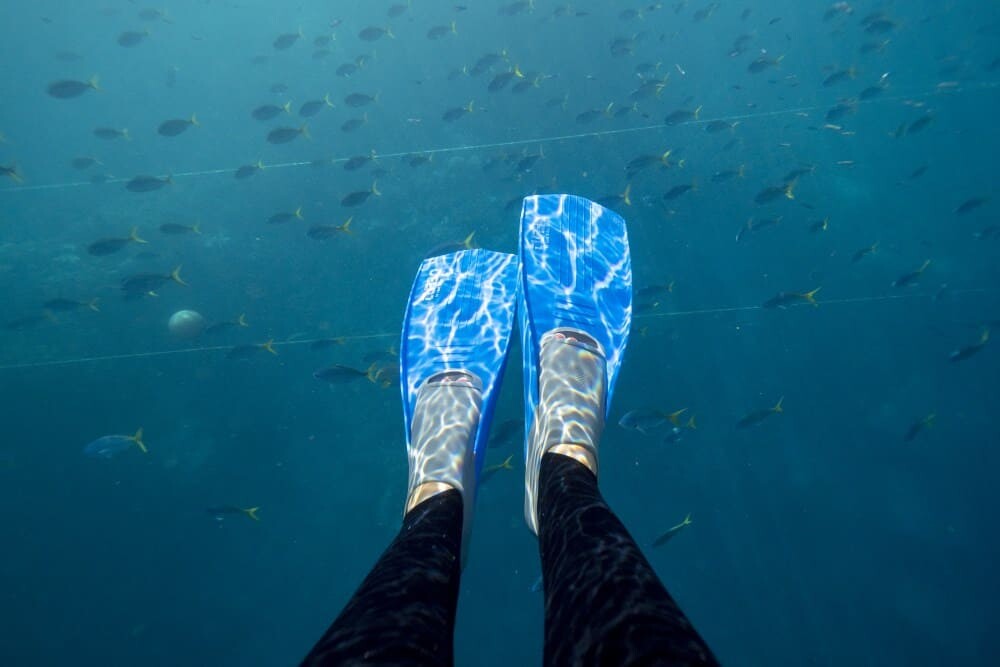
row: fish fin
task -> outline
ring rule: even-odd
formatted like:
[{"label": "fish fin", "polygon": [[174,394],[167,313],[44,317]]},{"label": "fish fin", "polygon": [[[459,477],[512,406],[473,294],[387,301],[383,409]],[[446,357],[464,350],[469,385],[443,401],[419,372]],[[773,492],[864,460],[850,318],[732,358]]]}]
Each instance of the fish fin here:
[{"label": "fish fin", "polygon": [[136,432],[130,439],[138,446],[143,453],[148,453],[148,449],[142,440],[143,434],[143,428],[140,427]]},{"label": "fish fin", "polygon": [[371,193],[376,196],[381,196],[382,193],[378,190],[377,185],[377,181],[373,181],[372,187],[371,189]]},{"label": "fish fin", "polygon": [[304,218],[302,214],[302,207],[300,206],[295,209],[293,216],[301,220],[305,219]]},{"label": "fish fin", "polygon": [[259,521],[260,520],[257,514],[258,509],[259,511],[259,506],[257,507],[245,508],[241,508],[241,512],[245,514],[251,519],[255,521]]},{"label": "fish fin", "polygon": [[98,306],[99,298],[94,298],[87,302],[87,307],[91,310],[95,312],[101,312]]},{"label": "fish fin", "polygon": [[466,249],[472,249],[476,246],[473,245],[474,241],[475,231],[473,231],[463,240],[461,245]]},{"label": "fish fin", "polygon": [[353,216],[350,216],[342,225],[337,228],[344,233],[352,234],[353,231],[350,226],[353,220]]},{"label": "fish fin", "polygon": [[88,86],[96,91],[100,91],[104,90],[99,86],[99,76],[95,74],[88,81]]},{"label": "fish fin", "polygon": [[781,396],[775,406],[771,408],[771,411],[777,413],[783,413],[783,398],[785,397]]},{"label": "fish fin", "polygon": [[309,134],[308,126],[307,124],[303,124],[300,128],[300,132],[306,139],[311,140],[312,138],[310,132]]},{"label": "fish fin", "polygon": [[819,306],[815,299],[815,295],[821,290],[821,287],[818,287],[813,290],[804,294],[803,297],[807,302],[815,306]]},{"label": "fish fin", "polygon": [[179,265],[172,271],[170,275],[170,279],[183,286],[190,286],[182,278],[180,274],[181,266]]},{"label": "fish fin", "polygon": [[193,225],[191,229],[193,233],[200,235],[201,231],[200,222],[198,222]]},{"label": "fish fin", "polygon": [[674,425],[678,425],[680,415],[687,411],[687,408],[683,408],[679,410],[669,414],[665,414],[666,418]]},{"label": "fish fin", "polygon": [[136,243],[145,244],[149,242],[143,239],[138,236],[138,227],[133,227],[130,232],[129,240]]},{"label": "fish fin", "polygon": [[273,348],[274,342],[273,338],[269,340],[262,344],[261,347],[273,355],[278,355],[277,351]]},{"label": "fish fin", "polygon": [[192,113],[191,117],[190,118],[190,124],[196,126],[200,126],[200,124],[197,119],[196,114]]},{"label": "fish fin", "polygon": [[696,430],[697,428],[695,417],[693,414],[689,419],[685,425],[685,427],[690,429],[692,430]]},{"label": "fish fin", "polygon": [[513,455],[509,455],[500,465],[501,468],[510,470],[514,469],[511,463]]},{"label": "fish fin", "polygon": [[624,202],[627,206],[631,206],[632,202],[630,198],[631,188],[631,183],[628,183],[623,193],[622,194],[622,198]]},{"label": "fish fin", "polygon": [[237,319],[237,326],[242,327],[247,327],[249,326],[247,322],[245,313],[241,313]]}]

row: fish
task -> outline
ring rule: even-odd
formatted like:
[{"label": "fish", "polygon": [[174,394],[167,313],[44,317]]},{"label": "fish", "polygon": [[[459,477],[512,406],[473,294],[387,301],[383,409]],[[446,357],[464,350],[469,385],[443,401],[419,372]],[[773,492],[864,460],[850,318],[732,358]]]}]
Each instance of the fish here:
[{"label": "fish", "polygon": [[972,234],[978,240],[986,240],[1000,238],[1000,226],[996,225],[990,225]]},{"label": "fish", "polygon": [[306,139],[311,139],[311,135],[309,134],[307,125],[304,124],[298,128],[290,127],[281,127],[271,130],[265,139],[272,144],[284,144],[290,142],[303,135]]},{"label": "fish", "polygon": [[988,328],[983,330],[979,340],[975,343],[960,347],[949,355],[949,361],[954,363],[968,359],[982,350],[989,340],[990,332]]},{"label": "fish", "polygon": [[734,178],[744,178],[745,174],[745,164],[741,164],[737,169],[731,169],[715,172],[710,179],[713,183],[720,183],[728,181]]},{"label": "fish", "polygon": [[667,201],[673,200],[690,191],[693,191],[697,189],[696,181],[691,183],[676,185],[669,190],[663,195],[663,199]]},{"label": "fish", "polygon": [[936,413],[932,413],[914,422],[905,433],[903,438],[904,442],[911,442],[924,430],[934,424],[936,417]]},{"label": "fish", "polygon": [[249,327],[245,313],[241,313],[236,320],[225,320],[212,323],[205,328],[204,333],[209,335],[216,334],[235,328],[245,328]]},{"label": "fish", "polygon": [[443,113],[442,120],[446,122],[453,122],[468,114],[472,113],[474,109],[474,101],[470,101],[466,106],[450,108]]},{"label": "fish", "polygon": [[777,58],[771,58],[765,54],[763,54],[750,63],[747,68],[748,72],[753,73],[760,73],[772,68],[778,67],[785,55],[780,56]]},{"label": "fish", "polygon": [[303,35],[301,28],[295,33],[286,33],[278,35],[272,42],[272,46],[277,50],[286,50],[292,47]]},{"label": "fish", "polygon": [[128,237],[120,238],[111,238],[101,239],[90,243],[87,247],[87,253],[96,256],[105,256],[116,253],[131,243],[147,244],[147,241],[139,237],[137,228],[133,227]]},{"label": "fish", "polygon": [[502,16],[514,16],[531,11],[534,7],[533,0],[519,0],[500,6],[497,13]]},{"label": "fish", "polygon": [[353,156],[344,163],[344,169],[348,171],[355,171],[376,159],[376,154],[373,149],[368,155]]},{"label": "fish", "polygon": [[779,414],[783,412],[783,395],[773,407],[760,410],[753,411],[747,414],[738,421],[736,425],[737,429],[742,429],[754,426],[759,424],[775,414]]},{"label": "fish", "polygon": [[143,31],[127,31],[120,33],[117,39],[117,43],[122,47],[131,48],[137,46],[143,42],[150,34],[150,30],[145,30]]},{"label": "fish", "polygon": [[410,154],[403,158],[406,163],[412,168],[418,167],[431,162],[433,158],[433,155],[417,154]]},{"label": "fish", "polygon": [[667,423],[678,425],[680,417],[688,408],[683,408],[672,413],[668,413],[652,408],[640,408],[626,412],[619,420],[618,424],[623,428],[637,431],[644,435],[653,430]]},{"label": "fish", "polygon": [[260,521],[257,513],[260,508],[259,506],[255,507],[244,508],[228,505],[222,506],[206,508],[206,512],[214,517],[217,521],[222,521],[226,515],[242,514],[254,521]]},{"label": "fish", "polygon": [[271,215],[266,221],[267,224],[283,224],[292,221],[296,219],[303,220],[304,218],[302,214],[302,207],[299,207],[292,212],[281,212]]},{"label": "fish", "polygon": [[291,101],[287,101],[284,105],[267,104],[256,107],[251,113],[252,118],[261,121],[271,120],[282,113],[291,113]]},{"label": "fish", "polygon": [[371,95],[363,93],[351,93],[344,98],[344,102],[348,107],[357,108],[379,102],[378,101],[379,94]]},{"label": "fish", "polygon": [[310,345],[310,350],[316,351],[328,349],[335,346],[346,344],[346,339],[342,337],[336,338],[315,339]]},{"label": "fish", "polygon": [[662,546],[675,537],[681,531],[692,523],[690,514],[688,514],[681,522],[670,528],[664,533],[655,539],[652,544],[653,547]]},{"label": "fish", "polygon": [[664,119],[664,124],[671,126],[698,120],[702,106],[698,106],[695,110],[679,109],[676,110],[667,115]]},{"label": "fish", "polygon": [[103,436],[87,444],[83,451],[89,457],[108,459],[136,445],[144,453],[148,453],[148,449],[143,440],[143,429],[139,428],[134,435],[109,435]]},{"label": "fish", "polygon": [[727,130],[733,130],[739,125],[739,121],[735,121],[731,122],[723,120],[714,120],[706,123],[706,131],[710,133],[718,133]]},{"label": "fish", "polygon": [[246,165],[242,165],[234,172],[234,178],[241,180],[249,178],[255,175],[264,169],[265,167],[261,159],[255,163]]},{"label": "fish", "polygon": [[311,100],[304,103],[299,110],[299,115],[302,117],[312,117],[316,115],[325,108],[333,109],[335,106],[329,98],[329,94],[325,94],[323,98],[319,100]]},{"label": "fish", "polygon": [[173,183],[171,176],[159,177],[147,175],[142,175],[131,178],[126,184],[125,188],[131,192],[142,193],[155,191]]},{"label": "fish", "polygon": [[[672,151],[669,149],[658,155],[648,154],[639,155],[628,162],[625,167],[628,177],[631,178],[643,170],[649,167],[658,165],[664,167],[670,167],[669,157]],[[683,160],[678,163],[678,166],[683,166]]]},{"label": "fish", "polygon": [[758,219],[750,218],[742,228],[738,232],[736,236],[736,243],[740,242],[746,234],[756,232],[762,229],[780,224],[783,217],[779,216],[774,218],[766,218]]},{"label": "fish", "polygon": [[615,194],[607,195],[597,200],[599,204],[609,209],[614,208],[620,205],[631,206],[632,202],[630,197],[631,189],[631,185],[630,183],[625,186],[624,191],[619,194]]},{"label": "fish", "polygon": [[101,312],[98,306],[99,298],[94,298],[88,301],[81,301],[73,299],[63,298],[56,298],[45,302],[43,308],[48,311],[55,312],[70,312],[85,308],[95,312]]},{"label": "fish", "polygon": [[365,113],[362,117],[349,119],[343,123],[340,128],[344,132],[354,132],[362,126],[367,123],[367,114]]},{"label": "fish", "polygon": [[130,142],[131,138],[127,128],[120,129],[104,127],[98,127],[93,130],[93,134],[97,137],[104,140],[113,140],[122,138]]},{"label": "fish", "polygon": [[200,126],[195,114],[192,114],[189,119],[173,119],[162,122],[159,126],[157,131],[162,136],[171,137],[178,136],[192,126]]},{"label": "fish", "polygon": [[860,249],[854,253],[851,259],[851,263],[857,263],[867,255],[876,253],[878,245],[878,242],[876,242],[871,245]]},{"label": "fish", "polygon": [[516,418],[506,420],[495,426],[492,431],[488,444],[488,448],[500,448],[513,441],[524,432],[524,420]]},{"label": "fish", "polygon": [[895,279],[891,284],[892,287],[904,287],[916,281],[920,277],[930,264],[931,260],[929,259],[924,261],[920,268],[915,271],[909,272],[902,275]]},{"label": "fish", "polygon": [[431,40],[438,40],[450,34],[457,34],[457,29],[456,22],[452,21],[449,25],[439,25],[431,27],[426,33],[426,37]]},{"label": "fish", "polygon": [[955,208],[954,212],[959,215],[965,215],[979,208],[990,200],[986,197],[973,197],[962,202],[960,205]]},{"label": "fish", "polygon": [[381,196],[381,192],[377,188],[377,182],[374,182],[369,190],[365,190],[352,192],[342,198],[341,202],[341,206],[346,207],[355,207],[364,204],[372,195]]},{"label": "fish", "polygon": [[359,31],[358,36],[362,41],[373,42],[379,40],[383,37],[395,38],[395,36],[392,32],[390,27],[368,26]]},{"label": "fish", "polygon": [[576,116],[575,120],[577,123],[584,124],[592,122],[602,116],[610,116],[610,111],[614,103],[610,103],[607,107],[590,109],[580,113]]},{"label": "fish", "polygon": [[483,74],[502,62],[507,61],[507,52],[504,50],[498,53],[488,53],[480,56],[472,66],[468,69],[468,73],[473,76],[478,76]]},{"label": "fish", "polygon": [[813,221],[809,226],[809,230],[811,233],[815,233],[829,230],[828,229],[828,218],[823,218],[825,219]]},{"label": "fish", "polygon": [[754,202],[761,205],[774,201],[783,197],[787,199],[794,199],[794,188],[797,181],[793,180],[792,181],[783,183],[780,185],[766,187],[758,192],[754,198]]},{"label": "fish", "polygon": [[839,120],[849,114],[854,114],[857,110],[857,104],[852,100],[845,100],[828,109],[825,115],[825,120],[831,122]]},{"label": "fish", "polygon": [[651,79],[644,82],[636,89],[629,93],[629,100],[636,102],[654,97],[659,97],[662,92],[665,88],[669,79],[669,73],[661,79]]},{"label": "fish", "polygon": [[67,99],[79,97],[90,90],[100,91],[99,80],[96,75],[86,81],[68,80],[61,80],[50,83],[47,88],[47,93],[51,96],[60,99]]},{"label": "fish", "polygon": [[71,166],[76,169],[81,170],[86,170],[93,166],[99,166],[103,164],[96,158],[87,156],[73,158],[71,161]]},{"label": "fish", "polygon": [[475,230],[459,242],[447,242],[436,246],[423,255],[425,259],[442,255],[449,254],[463,250],[471,249],[475,247],[474,242]]},{"label": "fish", "polygon": [[806,293],[787,292],[781,292],[766,301],[762,305],[763,308],[785,308],[790,305],[801,303],[807,303],[814,306],[819,306],[814,297],[822,287],[818,287]]},{"label": "fish", "polygon": [[336,73],[339,76],[344,77],[348,77],[352,75],[358,71],[359,67],[356,63],[344,63],[337,68]]},{"label": "fish", "polygon": [[636,296],[638,299],[643,301],[672,293],[674,288],[675,282],[671,281],[666,283],[648,285],[636,291]]},{"label": "fish", "polygon": [[277,355],[277,351],[273,347],[274,341],[271,339],[264,343],[258,344],[248,344],[238,345],[230,349],[226,356],[227,359],[234,360],[244,360],[256,356],[258,353],[266,351],[273,355]]},{"label": "fish", "polygon": [[512,462],[513,454],[507,457],[503,462],[484,467],[477,483],[482,486],[500,471],[503,470],[513,470]]},{"label": "fish", "polygon": [[850,68],[833,72],[824,79],[822,83],[822,87],[829,87],[835,85],[848,79],[853,79],[856,75],[856,71],[854,67],[850,67]]},{"label": "fish", "polygon": [[328,239],[343,233],[349,234],[353,231],[349,228],[354,217],[349,217],[342,225],[317,225],[310,227],[307,232],[307,236],[315,240],[323,240]]},{"label": "fish", "polygon": [[17,183],[23,183],[23,178],[16,163],[12,163],[10,166],[0,165],[0,176],[5,176]]},{"label": "fish", "polygon": [[148,294],[167,282],[174,282],[182,286],[189,286],[182,278],[180,274],[181,266],[177,266],[170,274],[165,275],[161,274],[145,273],[135,274],[122,280],[121,289],[127,294]]},{"label": "fish", "polygon": [[914,134],[924,129],[932,123],[936,116],[930,112],[924,113],[924,115],[905,127],[904,134]]},{"label": "fish", "polygon": [[289,88],[287,84],[280,82],[276,82],[269,87],[269,91],[272,93],[279,94],[287,92]]},{"label": "fish", "polygon": [[404,13],[409,9],[409,1],[405,4],[395,4],[390,6],[387,10],[387,16],[391,18],[395,18],[400,16]]},{"label": "fish", "polygon": [[182,235],[191,233],[196,234],[201,234],[200,223],[197,223],[193,225],[186,225],[178,223],[165,223],[160,225],[159,230],[163,233],[169,235]]},{"label": "fish", "polygon": [[344,384],[363,378],[375,382],[374,371],[377,365],[373,363],[368,369],[362,370],[346,365],[337,364],[317,370],[313,373],[313,377],[319,380],[335,385]]}]

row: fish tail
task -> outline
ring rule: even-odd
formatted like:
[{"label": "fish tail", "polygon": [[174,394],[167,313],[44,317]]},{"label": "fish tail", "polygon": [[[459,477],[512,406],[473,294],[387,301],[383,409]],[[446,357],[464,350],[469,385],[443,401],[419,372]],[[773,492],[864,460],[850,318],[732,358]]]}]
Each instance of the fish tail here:
[{"label": "fish tail", "polygon": [[698,120],[700,115],[700,113],[703,107],[704,106],[700,105],[694,110],[693,116],[694,120]]},{"label": "fish tail", "polygon": [[136,432],[130,439],[138,446],[143,453],[148,453],[148,449],[142,440],[143,434],[143,429],[141,426]]},{"label": "fish tail", "polygon": [[686,428],[693,430],[697,430],[696,420],[693,414],[689,419],[685,425]]},{"label": "fish tail", "polygon": [[373,362],[365,371],[365,375],[368,380],[374,384],[378,384],[378,380],[379,374],[377,368],[377,362]]},{"label": "fish tail", "polygon": [[295,209],[295,210],[293,214],[297,219],[303,220],[304,218],[302,214],[302,207],[300,206]]},{"label": "fish tail", "polygon": [[132,139],[130,134],[128,128],[123,128],[121,131],[121,136],[127,141],[131,141]]},{"label": "fish tail", "polygon": [[278,355],[277,351],[273,348],[274,340],[270,339],[260,346],[262,349],[267,351],[273,355]]},{"label": "fish tail", "polygon": [[474,110],[474,100],[470,100],[468,104],[465,108],[465,109],[468,113],[472,113]]},{"label": "fish tail", "polygon": [[474,241],[475,231],[473,231],[462,241],[462,246],[467,249],[471,249],[474,247],[473,243]]},{"label": "fish tail", "polygon": [[772,412],[777,413],[783,413],[783,401],[784,397],[782,396],[775,405],[771,409]]},{"label": "fish tail", "polygon": [[95,74],[88,81],[88,86],[96,91],[102,91],[99,85],[99,76]]},{"label": "fish tail", "polygon": [[738,170],[737,174],[738,178],[744,178],[745,174],[745,169],[746,165],[744,164],[740,164]]},{"label": "fish tail", "polygon": [[241,313],[237,319],[237,326],[245,328],[249,326],[247,322],[245,313]]},{"label": "fish tail", "polygon": [[291,112],[291,107],[292,101],[288,100],[285,104],[280,107],[285,111],[285,112],[290,114]]},{"label": "fish tail", "polygon": [[183,286],[189,286],[182,278],[180,274],[181,266],[179,265],[172,271],[170,275],[170,279]]},{"label": "fish tail", "polygon": [[670,422],[676,426],[679,422],[680,415],[687,411],[687,408],[683,408],[679,410],[665,415]]},{"label": "fish tail", "polygon": [[511,462],[514,455],[510,455],[500,464],[500,468],[511,470],[513,469]]},{"label": "fish tail", "polygon": [[144,244],[149,243],[143,239],[138,236],[138,227],[133,227],[130,232],[129,240],[136,243]]},{"label": "fish tail", "polygon": [[300,128],[300,133],[307,139],[311,140],[312,138],[310,132],[309,134],[308,126],[307,124],[303,124]]},{"label": "fish tail", "polygon": [[628,183],[622,195],[622,199],[627,206],[631,206],[632,202],[630,198],[631,185],[632,184]]},{"label": "fish tail", "polygon": [[815,299],[815,295],[821,290],[821,287],[817,287],[817,288],[804,294],[803,297],[807,302],[815,306],[819,306]]},{"label": "fish tail", "polygon": [[382,193],[378,190],[377,185],[377,181],[373,181],[373,183],[371,189],[371,193],[376,196],[381,196]]},{"label": "fish tail", "polygon": [[193,233],[201,235],[201,231],[200,222],[196,222],[191,228]]},{"label": "fish tail", "polygon": [[980,345],[984,344],[989,341],[990,333],[990,328],[985,328],[982,333],[980,339]]},{"label": "fish tail", "polygon": [[454,20],[450,22],[450,30],[453,34],[457,34],[457,25],[455,21]]},{"label": "fish tail", "polygon": [[326,93],[324,96],[323,100],[326,106],[330,108],[335,108],[335,106],[330,99],[329,94],[330,93]]},{"label": "fish tail", "polygon": [[265,167],[264,163],[263,163],[262,159],[258,159],[258,160],[255,165],[259,170],[263,170]]},{"label": "fish tail", "polygon": [[91,310],[95,312],[101,312],[98,306],[99,298],[94,298],[87,302],[87,307]]},{"label": "fish tail", "polygon": [[923,262],[923,263],[919,269],[918,269],[917,273],[922,273],[927,269],[931,262],[931,261],[932,260],[928,259]]},{"label": "fish tail", "polygon": [[784,196],[788,199],[795,199],[794,188],[797,183],[797,179],[793,179],[792,181],[787,184],[784,190]]},{"label": "fish tail", "polygon": [[353,233],[353,230],[350,229],[350,226],[353,220],[353,216],[350,216],[338,229],[341,231],[347,233]]},{"label": "fish tail", "polygon": [[245,508],[241,508],[241,512],[245,514],[251,519],[255,521],[260,521],[259,517],[257,515],[257,511],[261,508],[257,507]]},{"label": "fish tail", "polygon": [[190,124],[196,126],[200,126],[200,124],[198,121],[195,113],[192,113],[191,117],[190,118]]}]

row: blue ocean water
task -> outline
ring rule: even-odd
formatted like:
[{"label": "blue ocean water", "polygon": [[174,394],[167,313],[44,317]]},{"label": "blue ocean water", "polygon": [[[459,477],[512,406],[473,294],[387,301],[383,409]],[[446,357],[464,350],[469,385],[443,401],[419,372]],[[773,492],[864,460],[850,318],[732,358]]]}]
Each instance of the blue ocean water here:
[{"label": "blue ocean water", "polygon": [[[570,192],[599,199],[631,192],[612,206],[628,220],[637,289],[674,282],[638,314],[601,452],[601,488],[643,546],[690,513],[693,524],[647,558],[725,664],[990,665],[997,652],[996,500],[1000,355],[993,340],[962,362],[948,357],[1000,321],[1000,248],[996,176],[1000,6],[987,2],[598,2],[414,1],[389,17],[387,2],[176,1],[160,3],[39,1],[1,4],[0,164],[17,172],[0,178],[0,402],[4,415],[0,454],[2,664],[289,665],[301,658],[336,615],[399,527],[407,477],[398,389],[363,380],[330,386],[311,376],[321,366],[390,363],[410,281],[430,249],[474,235],[475,245],[514,252],[519,198],[534,192]],[[469,565],[464,572],[455,645],[458,664],[538,664],[541,655],[542,597],[529,590],[540,572],[536,542],[522,518],[522,466],[496,474],[479,492]],[[612,423],[634,408],[687,409],[698,425],[672,444]],[[183,341],[170,334],[166,321],[181,308],[224,323],[245,313],[248,325]],[[148,455],[133,447],[106,461],[85,456],[84,446],[104,435],[131,435],[142,426]],[[520,415],[519,349],[514,349],[495,423]],[[141,273],[166,275],[179,265],[186,287],[172,282],[123,300],[122,281]],[[99,88],[66,100],[47,94],[50,83],[99,75]],[[818,306],[760,307],[777,294],[817,289]],[[134,226],[147,242],[95,257],[89,243],[128,236]],[[125,183],[143,175],[172,176],[173,183],[153,192],[131,193]],[[351,231],[319,242],[306,234],[312,225],[341,225],[352,215]],[[198,124],[171,138],[157,134],[161,122],[197,114]],[[736,422],[782,398],[784,411],[744,430]],[[273,341],[277,352],[227,360],[232,347]],[[306,124],[310,136],[272,145],[268,131]],[[298,108],[327,94],[337,107],[303,120]],[[45,309],[56,298],[98,302],[99,311]],[[293,113],[255,121],[255,107],[289,102]],[[669,161],[629,173],[630,161],[669,150]],[[340,202],[376,182],[380,194],[353,208]],[[260,521],[206,509],[259,506]],[[100,140],[97,127],[128,128],[131,140]],[[267,225],[269,216],[301,207],[303,220]],[[490,451],[489,466],[521,451],[511,442]],[[357,170],[345,170],[345,159],[374,152],[379,158]],[[165,224],[200,225],[201,234],[164,235]],[[266,168],[243,181],[234,172],[260,159]],[[908,286],[892,284],[930,259],[927,269]],[[389,26],[393,35],[366,42],[359,32]],[[354,92],[378,97],[362,108],[344,102]],[[302,30],[289,49],[274,48],[277,37]],[[932,413],[934,423],[907,440],[909,428]],[[469,71],[487,54],[501,55],[477,76]],[[748,221],[781,220],[735,237]],[[471,102],[473,110],[449,122],[442,115]],[[343,342],[314,351],[311,340],[342,337]],[[490,82],[517,69],[506,86],[490,93]],[[78,170],[70,161],[89,155],[100,163]],[[664,123],[668,113],[697,110],[677,123]],[[695,188],[670,200],[663,195],[684,183]]]}]

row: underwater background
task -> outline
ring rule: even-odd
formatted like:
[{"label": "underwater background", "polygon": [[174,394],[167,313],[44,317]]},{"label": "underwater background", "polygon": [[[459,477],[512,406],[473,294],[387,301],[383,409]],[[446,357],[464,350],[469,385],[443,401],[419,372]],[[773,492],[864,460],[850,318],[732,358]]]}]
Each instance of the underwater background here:
[{"label": "underwater background", "polygon": [[[669,589],[724,664],[987,665],[996,657],[998,423],[1000,355],[988,333],[1000,325],[1000,219],[996,202],[1000,57],[1000,5],[982,0],[825,2],[439,1],[332,2],[43,0],[0,4],[0,404],[4,421],[0,449],[0,664],[287,665],[301,659],[340,610],[400,526],[407,473],[395,352],[409,286],[423,256],[470,245],[515,252],[521,197],[537,192],[570,192],[604,202],[628,220],[636,293],[634,329],[601,448],[601,488]],[[486,466],[514,458],[480,487],[469,561],[463,574],[455,643],[458,665],[539,664],[543,621],[537,541],[523,523],[523,446],[515,436],[491,445]],[[520,349],[515,342],[494,424],[521,418]],[[680,427],[639,432],[616,423],[627,411],[681,411]],[[128,444],[108,458],[84,453],[88,442],[141,429],[147,454]],[[205,330],[186,339],[170,332],[168,318],[186,308],[202,314]],[[361,370],[354,381],[326,383],[312,374],[335,363]],[[651,542],[690,513],[692,523],[660,548]]]}]

